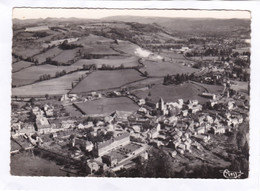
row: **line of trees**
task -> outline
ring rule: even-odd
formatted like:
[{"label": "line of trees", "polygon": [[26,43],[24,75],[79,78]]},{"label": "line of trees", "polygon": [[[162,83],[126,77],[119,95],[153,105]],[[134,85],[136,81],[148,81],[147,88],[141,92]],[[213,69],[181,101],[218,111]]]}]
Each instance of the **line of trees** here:
[{"label": "line of trees", "polygon": [[67,50],[74,49],[80,47],[82,47],[82,45],[74,44],[70,44],[69,45],[68,40],[66,40],[61,44],[60,43],[59,48],[63,50]]},{"label": "line of trees", "polygon": [[51,78],[50,74],[44,74],[39,77],[39,81],[48,80]]},{"label": "line of trees", "polygon": [[59,77],[65,75],[67,73],[65,72],[67,71],[63,70],[60,72],[57,71],[55,75],[55,77]]},{"label": "line of trees", "polygon": [[169,74],[164,77],[163,85],[164,83],[164,85],[175,84],[179,84],[189,80],[193,80],[195,77],[194,73],[190,73],[192,74],[178,74],[171,76]]}]

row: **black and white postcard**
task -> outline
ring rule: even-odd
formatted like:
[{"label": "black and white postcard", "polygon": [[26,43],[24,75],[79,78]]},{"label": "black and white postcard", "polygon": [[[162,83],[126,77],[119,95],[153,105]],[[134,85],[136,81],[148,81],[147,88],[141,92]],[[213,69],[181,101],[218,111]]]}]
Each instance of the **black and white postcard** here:
[{"label": "black and white postcard", "polygon": [[135,179],[166,178],[171,180],[180,179],[230,179],[237,180],[249,178],[253,167],[250,168],[251,130],[251,112],[252,72],[252,12],[248,9],[162,9],[144,9],[65,7],[18,7],[12,8],[11,60],[9,64],[11,69],[9,127],[1,126],[9,131],[9,143],[10,177],[62,177],[68,179],[79,178],[90,179],[94,177],[101,180],[106,177]]}]

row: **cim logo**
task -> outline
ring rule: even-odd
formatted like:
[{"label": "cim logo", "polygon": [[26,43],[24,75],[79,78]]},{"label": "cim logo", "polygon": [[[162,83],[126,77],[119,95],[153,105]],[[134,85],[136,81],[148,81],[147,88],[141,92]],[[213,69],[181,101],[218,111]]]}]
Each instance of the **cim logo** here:
[{"label": "cim logo", "polygon": [[240,171],[238,172],[234,171],[230,171],[227,169],[226,168],[223,172],[222,170],[219,172],[222,172],[224,177],[228,179],[236,179],[240,178],[243,173],[244,175],[244,173]]}]

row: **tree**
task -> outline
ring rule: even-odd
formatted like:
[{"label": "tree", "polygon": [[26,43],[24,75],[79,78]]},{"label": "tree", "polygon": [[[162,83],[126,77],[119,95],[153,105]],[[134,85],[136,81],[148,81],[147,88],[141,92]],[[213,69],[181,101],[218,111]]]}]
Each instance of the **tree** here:
[{"label": "tree", "polygon": [[119,69],[124,69],[124,65],[122,63],[119,67]]},{"label": "tree", "polygon": [[31,98],[30,101],[29,101],[32,106],[34,105],[35,99],[36,98]]}]

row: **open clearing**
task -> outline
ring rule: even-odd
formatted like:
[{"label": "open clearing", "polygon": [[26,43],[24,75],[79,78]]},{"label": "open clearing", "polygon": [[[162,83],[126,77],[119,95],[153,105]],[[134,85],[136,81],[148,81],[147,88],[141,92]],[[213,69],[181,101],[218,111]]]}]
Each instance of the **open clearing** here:
[{"label": "open clearing", "polygon": [[138,107],[132,100],[126,97],[120,97],[116,98],[105,98],[92,101],[81,103],[76,104],[82,111],[86,113],[86,115],[103,114],[109,114],[117,110],[118,111],[133,111],[131,112],[137,111]]},{"label": "open clearing", "polygon": [[16,72],[28,67],[32,65],[34,65],[34,63],[25,61],[20,61],[18,62],[17,62],[13,64],[12,65],[12,72]]},{"label": "open clearing", "polygon": [[171,75],[186,73],[190,73],[197,72],[198,70],[193,68],[181,65],[182,64],[167,62],[146,60],[142,63],[146,66],[140,70],[144,71],[142,72],[147,71],[149,76],[162,77],[168,75],[168,74]]},{"label": "open clearing", "polygon": [[92,73],[84,79],[76,86],[75,86],[71,92],[72,93],[81,93],[94,91],[111,89],[114,88],[118,88],[125,84],[139,80],[144,79],[144,77],[142,77],[140,73],[133,69],[124,69],[126,70],[121,70],[101,71],[96,71]]},{"label": "open clearing", "polygon": [[71,84],[73,81],[77,81],[80,76],[85,75],[86,72],[82,71],[80,71],[57,78],[40,82],[33,84],[15,88],[12,88],[12,96],[25,96],[23,97],[29,96],[27,97],[36,96],[43,96],[47,94],[52,95],[60,95],[68,93],[71,89]]},{"label": "open clearing", "polygon": [[[188,82],[178,85],[167,85],[169,86],[161,85],[155,85],[150,88],[151,89],[132,91],[133,95],[134,94],[138,97],[143,99],[148,98],[154,103],[157,103],[161,96],[166,102],[173,102],[178,100],[179,99],[183,99],[184,101],[197,99],[199,101],[203,103],[209,100],[207,99],[198,95],[206,90],[202,87]],[[148,96],[149,92],[151,93],[151,96]]]},{"label": "open clearing", "polygon": [[92,65],[94,64],[98,67],[96,68],[101,68],[103,64],[108,65],[112,67],[118,67],[122,64],[125,67],[134,67],[138,66],[138,58],[136,57],[130,56],[132,57],[120,56],[114,56],[107,59],[81,59],[77,61],[77,62],[72,65],[74,66],[78,66],[82,68],[84,64],[85,65]]},{"label": "open clearing", "polygon": [[47,65],[42,65],[34,66],[27,68],[15,73],[13,73],[12,80],[12,85],[16,86],[20,86],[30,84],[39,80],[40,76],[45,74],[49,74],[51,77],[55,77],[56,72],[60,72],[64,70],[68,73],[69,72],[77,70],[77,67],[75,66],[57,66],[46,64]]}]

